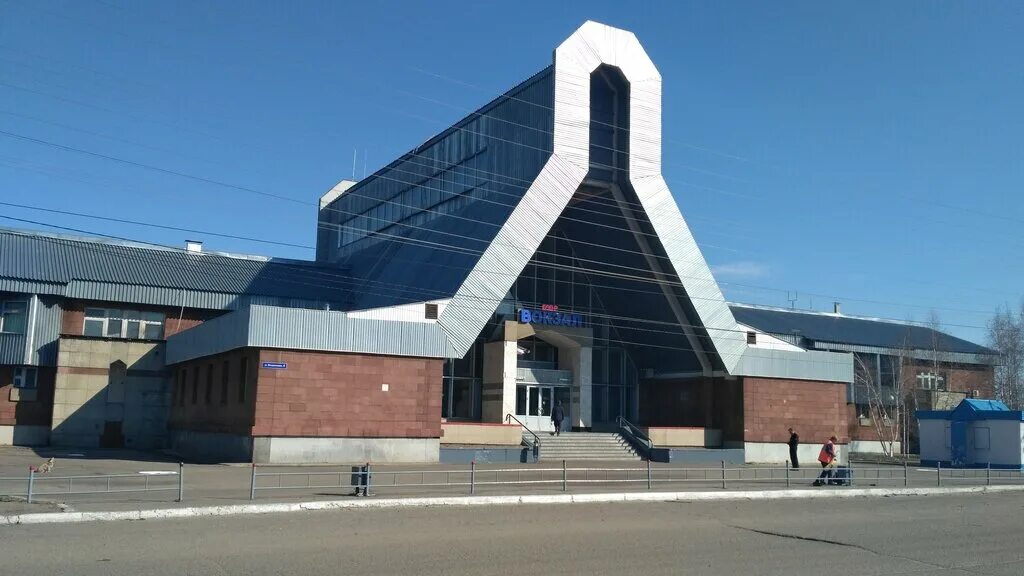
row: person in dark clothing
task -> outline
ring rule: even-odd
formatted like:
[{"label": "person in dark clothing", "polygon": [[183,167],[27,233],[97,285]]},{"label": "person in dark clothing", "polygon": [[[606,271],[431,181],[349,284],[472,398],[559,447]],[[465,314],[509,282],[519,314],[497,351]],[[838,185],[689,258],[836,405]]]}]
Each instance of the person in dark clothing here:
[{"label": "person in dark clothing", "polygon": [[564,409],[560,400],[556,405],[552,411],[551,418],[554,424],[555,431],[554,434],[559,436],[564,418]]},{"label": "person in dark clothing", "polygon": [[788,443],[792,469],[796,470],[799,469],[798,449],[799,443],[799,435],[795,432],[793,428],[789,428],[790,437]]}]

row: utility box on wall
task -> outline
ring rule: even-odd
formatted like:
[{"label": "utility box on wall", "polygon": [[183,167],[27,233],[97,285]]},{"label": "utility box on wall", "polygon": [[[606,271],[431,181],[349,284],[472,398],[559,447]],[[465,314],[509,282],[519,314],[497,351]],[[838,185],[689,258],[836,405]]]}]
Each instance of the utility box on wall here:
[{"label": "utility box on wall", "polygon": [[988,466],[1004,469],[1024,469],[1024,412],[1010,410],[1001,402],[990,400],[980,400],[964,399],[954,410],[922,411],[917,412],[920,430],[921,465],[966,468],[983,468]]}]

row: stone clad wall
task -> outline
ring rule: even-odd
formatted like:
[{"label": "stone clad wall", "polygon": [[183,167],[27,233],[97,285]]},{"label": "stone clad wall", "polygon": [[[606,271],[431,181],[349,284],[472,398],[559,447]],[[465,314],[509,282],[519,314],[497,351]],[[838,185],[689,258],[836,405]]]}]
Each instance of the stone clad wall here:
[{"label": "stone clad wall", "polygon": [[[272,436],[394,438],[437,438],[441,437],[442,360],[417,358],[263,349],[259,354],[254,436]],[[263,368],[265,362],[286,363],[287,369]]]},{"label": "stone clad wall", "polygon": [[[172,431],[183,431],[250,436],[252,432],[259,350],[245,348],[177,364],[172,367],[171,380],[171,405],[169,426]],[[242,383],[243,371],[245,379]]]},{"label": "stone clad wall", "polygon": [[789,437],[788,428],[792,427],[800,436],[799,458],[802,464],[814,466],[820,447],[833,433],[839,440],[837,451],[841,463],[848,460],[848,410],[846,401],[847,387],[844,383],[786,379],[744,377],[742,382],[743,394],[743,425],[745,460],[749,463],[780,463],[790,459],[787,443]]},{"label": "stone clad wall", "polygon": [[58,363],[54,393],[51,444],[81,447],[120,446],[144,449],[163,447],[166,443],[166,428],[168,409],[168,391],[164,359],[164,345],[162,341],[136,341],[73,337],[62,337],[59,344]]}]

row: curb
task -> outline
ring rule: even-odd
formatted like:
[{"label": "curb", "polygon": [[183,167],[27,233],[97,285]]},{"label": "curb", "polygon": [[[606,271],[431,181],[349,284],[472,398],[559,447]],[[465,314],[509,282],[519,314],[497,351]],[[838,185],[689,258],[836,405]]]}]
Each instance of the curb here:
[{"label": "curb", "polygon": [[983,486],[948,488],[877,488],[838,490],[816,490],[796,489],[768,491],[678,492],[646,492],[540,495],[439,497],[337,500],[288,503],[275,503],[98,512],[37,513],[0,516],[0,526],[108,521],[173,519],[219,516],[260,514],[328,510],[412,507],[611,503],[628,502],[682,502],[802,499],[957,495],[1024,491],[1024,485],[1016,486]]}]

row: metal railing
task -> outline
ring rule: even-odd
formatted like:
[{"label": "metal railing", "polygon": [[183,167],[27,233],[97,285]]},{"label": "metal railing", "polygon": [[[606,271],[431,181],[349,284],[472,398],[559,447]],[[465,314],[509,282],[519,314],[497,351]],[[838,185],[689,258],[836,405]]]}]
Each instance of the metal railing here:
[{"label": "metal railing", "polygon": [[[446,489],[464,491],[474,495],[482,488],[507,488],[511,490],[531,487],[567,491],[574,487],[597,488],[603,485],[653,490],[689,485],[703,489],[779,489],[812,485],[821,475],[821,468],[793,469],[789,466],[730,466],[723,462],[716,466],[689,467],[653,464],[648,460],[640,467],[572,467],[564,460],[558,465],[527,467],[481,467],[474,462],[463,468],[429,469],[371,469],[370,465],[359,467],[360,471],[260,472],[253,465],[250,498],[254,500],[258,492],[356,488],[355,494],[364,496],[420,490],[431,493]],[[837,487],[917,487],[971,484],[980,486],[1024,482],[1024,473],[1016,470],[935,468],[926,469],[903,466],[852,467],[845,466],[833,470],[829,484]],[[276,476],[276,481],[263,480]]]},{"label": "metal railing", "polygon": [[624,437],[632,444],[641,450],[644,457],[649,460],[651,452],[655,447],[653,442],[648,435],[639,428],[620,415],[616,419],[616,423]]},{"label": "metal railing", "polygon": [[[341,468],[298,469],[294,467],[262,466],[252,465],[249,480],[249,500],[265,493],[285,494],[318,492],[317,496],[333,495],[338,489],[357,496],[422,492],[427,495],[449,492],[476,494],[484,488],[493,493],[521,493],[525,490],[593,490],[605,487],[617,489],[675,490],[681,487],[693,487],[702,490],[729,489],[780,489],[811,485],[823,471],[817,466],[795,469],[788,465],[761,466],[731,465],[723,461],[717,465],[689,466],[644,462],[639,466],[571,466],[564,461],[527,466],[489,465],[446,466],[439,468],[394,468],[369,464]],[[46,496],[103,495],[150,492],[175,492],[179,502],[184,500],[185,482],[183,465],[179,463],[177,471],[164,471],[161,475],[129,474],[51,476],[31,469],[25,477],[0,477],[0,495],[23,497],[30,503]],[[1013,469],[979,468],[919,467],[904,465],[841,466],[832,472],[836,487],[915,487],[1024,485],[1024,471]]]},{"label": "metal railing", "polygon": [[[28,503],[32,503],[40,497],[54,496],[112,494],[151,492],[176,492],[176,501],[181,502],[184,496],[184,481],[183,464],[179,462],[177,471],[162,471],[158,474],[125,473],[121,474],[66,475],[60,476],[39,473],[35,467],[30,467],[25,477],[8,477],[0,478],[0,485],[13,485],[19,481],[23,482],[24,490],[14,490],[0,489],[0,495],[18,497],[24,497]],[[169,484],[166,480],[174,476],[174,482]]]},{"label": "metal railing", "polygon": [[535,456],[539,457],[540,444],[540,437],[535,432],[531,430],[521,421],[517,417],[510,413],[506,415],[505,421],[510,424],[512,420],[517,423],[534,438],[532,449],[533,448]]}]

